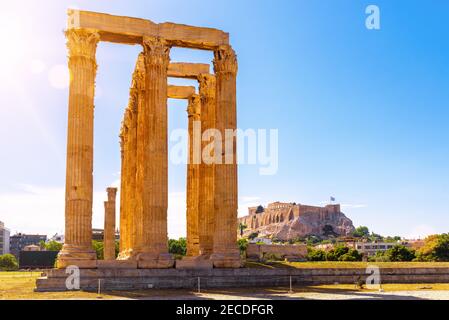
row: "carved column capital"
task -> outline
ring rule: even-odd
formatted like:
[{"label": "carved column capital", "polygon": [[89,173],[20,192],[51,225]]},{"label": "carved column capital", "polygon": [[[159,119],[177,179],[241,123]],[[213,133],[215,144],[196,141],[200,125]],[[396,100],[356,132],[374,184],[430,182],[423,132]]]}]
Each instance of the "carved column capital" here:
[{"label": "carved column capital", "polygon": [[198,75],[199,88],[199,92],[201,97],[215,98],[216,86],[216,79],[215,75],[211,74],[202,74]]},{"label": "carved column capital", "polygon": [[106,189],[108,198],[109,203],[110,202],[115,202],[116,200],[116,195],[118,190],[119,189],[110,187]]},{"label": "carved column capital", "polygon": [[144,37],[143,41],[144,55],[145,59],[144,60],[146,66],[162,66],[168,68],[170,60],[170,47],[164,39],[151,37]]},{"label": "carved column capital", "polygon": [[67,40],[67,47],[69,51],[69,59],[79,57],[95,62],[97,58],[95,58],[97,46],[100,40],[100,34],[96,30],[84,29],[68,29],[65,33]]},{"label": "carved column capital", "polygon": [[223,45],[214,51],[214,67],[215,73],[231,73],[236,74],[238,70],[237,56],[231,46],[227,45]]},{"label": "carved column capital", "polygon": [[187,113],[188,112],[189,117],[199,118],[199,117],[201,114],[201,106],[200,99],[199,95],[195,94],[189,98]]}]

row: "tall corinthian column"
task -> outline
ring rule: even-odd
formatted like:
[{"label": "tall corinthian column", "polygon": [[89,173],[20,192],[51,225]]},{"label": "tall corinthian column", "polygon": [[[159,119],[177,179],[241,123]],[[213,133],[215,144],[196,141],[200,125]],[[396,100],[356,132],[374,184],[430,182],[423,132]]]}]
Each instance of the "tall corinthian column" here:
[{"label": "tall corinthian column", "polygon": [[215,219],[214,223],[215,227],[212,259],[215,267],[228,268],[236,268],[241,266],[239,251],[237,247],[237,217],[238,201],[237,178],[236,138],[234,133],[237,127],[236,110],[236,76],[238,67],[235,53],[230,46],[220,46],[214,53],[214,66],[216,77],[216,129],[221,133],[223,140],[222,149],[222,153],[215,165],[214,189],[215,197]]},{"label": "tall corinthian column", "polygon": [[214,148],[208,147],[215,142],[216,137],[212,135],[215,125],[216,101],[216,83],[215,76],[211,74],[202,74],[198,76],[199,86],[199,91],[201,102],[201,129],[205,139],[202,143],[202,152],[204,152],[200,166],[200,181],[199,204],[199,233],[200,255],[207,256],[211,254],[213,249],[214,221],[215,210],[214,205],[214,173],[215,165],[213,161],[215,157]]},{"label": "tall corinthian column", "polygon": [[96,268],[96,255],[92,248],[92,208],[93,186],[93,139],[95,79],[97,67],[95,55],[100,36],[96,31],[80,29],[73,29],[66,32],[67,44],[69,51],[69,60],[70,80],[68,121],[67,159],[66,172],[65,234],[65,243],[58,257],[58,267],[63,268],[69,265],[76,265],[81,268]]},{"label": "tall corinthian column", "polygon": [[168,169],[167,86],[167,71],[169,63],[169,55],[170,49],[164,40],[145,37],[143,41],[145,70],[145,102],[141,111],[138,115],[137,142],[137,160],[136,193],[140,198],[139,203],[142,209],[142,236],[138,258],[138,268],[168,268],[174,265],[173,257],[168,252],[167,217],[168,195]]},{"label": "tall corinthian column", "polygon": [[188,113],[188,124],[189,144],[188,142],[189,158],[187,168],[187,250],[187,256],[199,256],[199,203],[200,181],[199,170],[200,164],[196,162],[200,159],[194,159],[194,153],[200,150],[194,150],[202,147],[195,145],[195,140],[199,137],[194,137],[195,133],[194,127],[200,124],[201,108],[200,99],[198,95],[194,95],[189,98],[187,111]]},{"label": "tall corinthian column", "polygon": [[132,85],[130,91],[129,103],[125,113],[121,131],[122,153],[121,182],[120,225],[120,252],[118,260],[126,260],[131,259],[135,245],[135,194],[136,168],[136,158],[137,118],[138,96],[138,90],[136,82],[136,73],[134,73]]}]

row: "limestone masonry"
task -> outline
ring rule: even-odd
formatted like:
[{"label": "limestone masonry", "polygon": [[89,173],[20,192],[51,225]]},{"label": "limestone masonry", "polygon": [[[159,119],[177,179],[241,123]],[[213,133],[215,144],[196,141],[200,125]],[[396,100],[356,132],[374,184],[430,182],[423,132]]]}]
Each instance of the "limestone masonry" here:
[{"label": "limestone masonry", "polygon": [[340,209],[340,205],[336,204],[327,205],[323,207],[312,206],[290,203],[275,202],[270,204],[265,208],[261,206],[249,208],[249,215],[244,217],[239,218],[239,222],[247,227],[244,231],[244,235],[248,236],[252,233],[258,233],[258,237],[272,237],[284,241],[306,236],[311,235],[316,235],[322,237],[327,237],[331,235],[345,236],[349,235],[355,230],[352,221],[343,214]]}]

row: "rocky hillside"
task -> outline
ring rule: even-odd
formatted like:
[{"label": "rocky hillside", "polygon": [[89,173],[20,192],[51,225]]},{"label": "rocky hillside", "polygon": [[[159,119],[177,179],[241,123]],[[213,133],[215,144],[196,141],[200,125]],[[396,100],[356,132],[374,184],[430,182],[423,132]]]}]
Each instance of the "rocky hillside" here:
[{"label": "rocky hillside", "polygon": [[[263,216],[268,214],[273,215],[273,210],[266,209],[262,215],[255,214],[242,218],[242,221],[247,227],[243,234],[247,236],[253,233],[258,233],[258,237],[265,237],[276,238],[283,241],[286,241],[297,238],[303,238],[307,236],[313,235],[325,238],[340,236],[349,236],[355,229],[352,221],[339,210],[339,206],[335,208],[337,210],[330,210],[333,208],[320,208],[320,213],[325,209],[325,214],[321,214],[314,210],[308,211],[306,206],[301,206],[302,210],[300,214],[289,214],[290,218],[280,219],[279,221],[275,219],[269,219],[269,223],[249,223],[254,220],[264,221]],[[289,209],[292,213],[295,205]]]}]

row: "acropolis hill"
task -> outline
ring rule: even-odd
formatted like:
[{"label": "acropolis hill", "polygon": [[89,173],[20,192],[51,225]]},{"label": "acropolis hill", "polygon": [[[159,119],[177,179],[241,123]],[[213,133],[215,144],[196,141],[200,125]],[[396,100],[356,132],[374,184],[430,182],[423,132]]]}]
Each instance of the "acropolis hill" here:
[{"label": "acropolis hill", "polygon": [[247,236],[253,233],[258,233],[259,237],[270,237],[285,241],[305,236],[313,235],[325,238],[332,234],[336,236],[346,236],[351,234],[355,229],[351,220],[341,212],[339,204],[330,204],[323,207],[313,206],[291,203],[274,202],[269,204],[266,208],[261,206],[249,208],[249,215],[244,217],[239,218],[239,222],[247,227],[242,235]]}]

